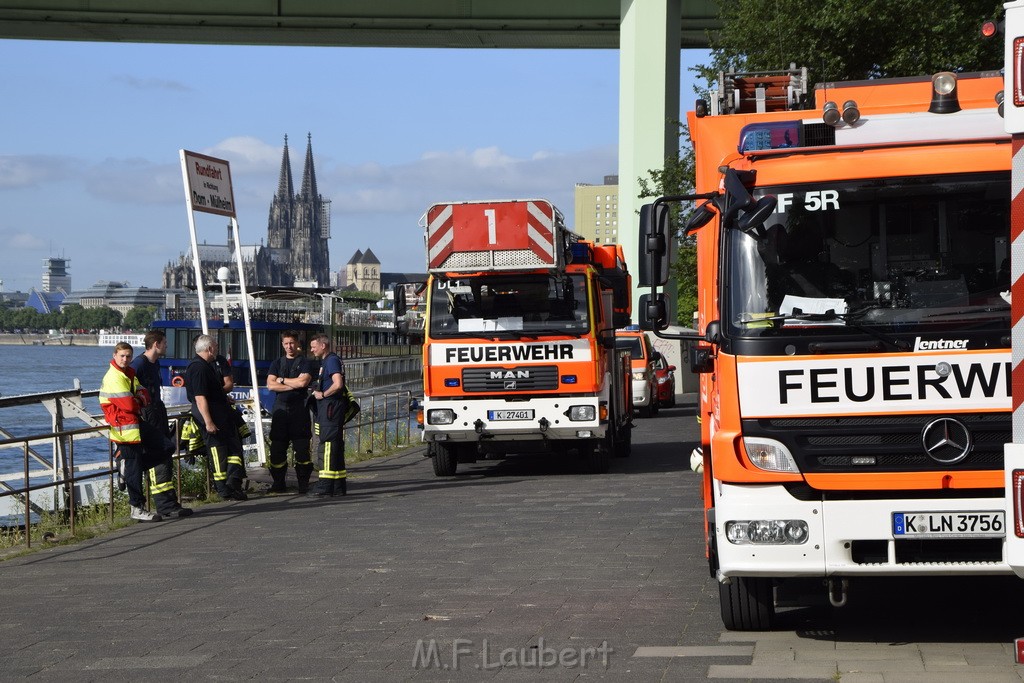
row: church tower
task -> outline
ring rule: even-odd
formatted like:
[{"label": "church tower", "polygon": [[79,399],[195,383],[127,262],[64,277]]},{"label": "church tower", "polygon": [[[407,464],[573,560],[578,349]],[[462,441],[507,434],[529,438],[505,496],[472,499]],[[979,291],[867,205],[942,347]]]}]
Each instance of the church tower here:
[{"label": "church tower", "polygon": [[[284,138],[284,145],[277,191],[272,200],[269,211],[268,228],[268,246],[273,250],[287,250],[291,248],[291,232],[294,219],[294,204],[295,200],[293,187],[287,134]],[[285,259],[288,252],[284,252]]]},{"label": "church tower", "polygon": [[297,282],[316,281],[320,287],[330,286],[329,248],[327,243],[330,236],[330,201],[323,198],[319,193],[317,188],[311,143],[311,135],[308,134],[306,154],[301,187],[294,203],[294,221],[291,236],[289,269]]}]

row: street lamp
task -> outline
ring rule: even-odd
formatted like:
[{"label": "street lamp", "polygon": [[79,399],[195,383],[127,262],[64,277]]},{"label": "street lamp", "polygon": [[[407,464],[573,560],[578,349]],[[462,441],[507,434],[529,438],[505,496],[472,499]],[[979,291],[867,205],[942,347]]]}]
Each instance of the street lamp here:
[{"label": "street lamp", "polygon": [[230,273],[229,268],[222,266],[217,270],[217,278],[220,282],[222,290],[223,314],[224,325],[227,326],[229,321],[229,309],[227,297],[227,285]]}]

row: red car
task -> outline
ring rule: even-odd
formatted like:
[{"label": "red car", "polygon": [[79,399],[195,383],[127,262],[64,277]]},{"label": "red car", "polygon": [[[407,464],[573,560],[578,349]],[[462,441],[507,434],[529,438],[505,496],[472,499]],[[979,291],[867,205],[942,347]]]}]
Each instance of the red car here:
[{"label": "red car", "polygon": [[676,404],[676,386],[674,373],[676,366],[668,364],[666,360],[662,354],[656,352],[653,356],[653,365],[655,372],[657,391],[657,405],[660,407],[674,407]]}]

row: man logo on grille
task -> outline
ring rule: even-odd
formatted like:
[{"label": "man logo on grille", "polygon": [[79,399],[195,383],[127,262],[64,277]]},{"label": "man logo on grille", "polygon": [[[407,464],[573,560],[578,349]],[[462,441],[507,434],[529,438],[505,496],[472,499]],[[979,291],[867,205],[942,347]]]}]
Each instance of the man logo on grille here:
[{"label": "man logo on grille", "polygon": [[504,384],[504,389],[508,390],[512,390],[517,388],[517,382],[515,381],[506,381]]},{"label": "man logo on grille", "polygon": [[922,431],[922,445],[927,455],[938,463],[945,464],[952,464],[962,461],[971,451],[973,444],[971,433],[964,423],[952,418],[939,418],[927,424]]}]

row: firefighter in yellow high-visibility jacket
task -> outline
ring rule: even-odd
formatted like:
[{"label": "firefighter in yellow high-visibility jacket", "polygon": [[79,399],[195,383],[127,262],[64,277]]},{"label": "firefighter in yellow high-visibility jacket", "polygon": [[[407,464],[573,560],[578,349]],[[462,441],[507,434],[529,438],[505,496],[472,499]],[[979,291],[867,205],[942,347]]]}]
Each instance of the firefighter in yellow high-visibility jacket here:
[{"label": "firefighter in yellow high-visibility jacket", "polygon": [[129,498],[131,518],[142,522],[161,521],[161,516],[145,509],[146,501],[142,487],[142,473],[157,464],[157,455],[148,455],[142,445],[141,426],[141,409],[149,400],[148,393],[140,384],[130,364],[133,354],[132,347],[123,341],[115,346],[111,363],[101,383],[99,400],[106,420],[110,426],[109,437],[116,447],[115,457],[119,471],[125,482]]}]

